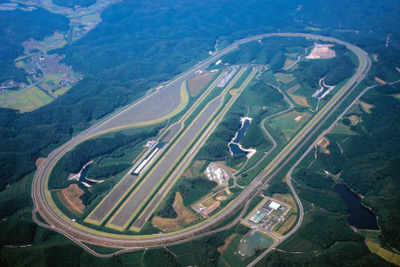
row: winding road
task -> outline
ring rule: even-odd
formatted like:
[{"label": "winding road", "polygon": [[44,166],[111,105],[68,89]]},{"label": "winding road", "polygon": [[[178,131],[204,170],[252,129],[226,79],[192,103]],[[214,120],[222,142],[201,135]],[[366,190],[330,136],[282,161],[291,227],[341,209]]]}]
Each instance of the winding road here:
[{"label": "winding road", "polygon": [[[97,256],[108,256],[133,250],[181,243],[230,227],[236,223],[244,213],[253,197],[264,188],[273,177],[291,161],[323,124],[336,110],[365,77],[369,70],[371,64],[368,55],[361,49],[346,42],[329,37],[308,34],[294,33],[272,33],[249,37],[236,42],[218,53],[187,71],[171,82],[182,79],[189,79],[199,69],[205,68],[220,56],[229,52],[236,48],[241,44],[258,39],[275,36],[309,38],[342,44],[355,53],[359,59],[359,66],[354,76],[347,81],[342,87],[331,99],[282,150],[238,197],[214,216],[191,227],[180,231],[165,234],[145,235],[130,235],[106,233],[80,225],[61,213],[52,200],[48,188],[48,181],[52,168],[61,157],[69,150],[81,142],[98,133],[99,125],[104,126],[103,121],[112,122],[121,112],[116,113],[85,131],[50,153],[45,161],[41,164],[36,173],[32,185],[32,196],[34,207],[32,214],[35,221],[42,226],[58,231]],[[99,254],[87,247],[84,243],[124,249],[118,252],[106,255]],[[245,207],[237,218],[227,225],[216,230],[209,231],[242,207]],[[299,206],[300,214],[302,220],[302,205],[290,183],[291,189]],[[42,222],[35,216],[38,212],[48,225]],[[290,233],[294,233],[302,223],[300,219],[296,226]],[[105,128],[101,127],[103,133]],[[132,108],[135,104],[128,107]]]}]

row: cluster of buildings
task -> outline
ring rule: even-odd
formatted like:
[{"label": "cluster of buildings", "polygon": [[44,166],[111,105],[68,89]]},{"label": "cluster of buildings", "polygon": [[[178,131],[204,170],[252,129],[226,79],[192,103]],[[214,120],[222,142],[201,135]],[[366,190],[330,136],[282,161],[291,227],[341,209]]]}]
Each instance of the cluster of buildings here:
[{"label": "cluster of buildings", "polygon": [[271,199],[267,198],[251,215],[245,222],[253,228],[257,228],[262,231],[271,232],[277,224],[283,220],[285,215],[290,209],[288,206],[282,203],[279,203]]}]

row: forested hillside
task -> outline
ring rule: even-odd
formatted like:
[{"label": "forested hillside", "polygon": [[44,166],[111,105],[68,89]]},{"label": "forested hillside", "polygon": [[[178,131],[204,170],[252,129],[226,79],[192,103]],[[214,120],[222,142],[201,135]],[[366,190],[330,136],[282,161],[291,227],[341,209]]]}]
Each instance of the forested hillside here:
[{"label": "forested hillside", "polygon": [[95,1],[97,0],[53,0],[53,3],[57,5],[62,6],[73,8],[77,5],[81,6],[82,7],[86,7],[91,5],[97,2]]},{"label": "forested hillside", "polygon": [[47,35],[51,35],[56,30],[68,30],[68,19],[63,16],[54,14],[42,9],[38,9],[30,12],[25,12],[20,10],[8,11],[1,11],[0,20],[0,70],[0,83],[8,80],[11,78],[19,82],[27,82],[26,78],[26,74],[23,70],[19,69],[14,66],[14,59],[22,55],[23,49],[22,43],[30,38],[42,39]]}]

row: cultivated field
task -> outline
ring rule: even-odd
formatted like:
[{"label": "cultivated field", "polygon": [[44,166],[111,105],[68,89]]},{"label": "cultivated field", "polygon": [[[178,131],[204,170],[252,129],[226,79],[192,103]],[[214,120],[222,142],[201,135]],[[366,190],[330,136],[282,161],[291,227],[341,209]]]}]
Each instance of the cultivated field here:
[{"label": "cultivated field", "polygon": [[[33,88],[3,105],[1,107],[15,109],[24,112],[28,112],[34,110],[51,102],[54,99],[48,95],[37,87],[33,87]],[[5,93],[0,101],[4,99],[4,101],[8,100],[14,95],[22,91],[22,89],[9,94]]]},{"label": "cultivated field", "polygon": [[370,240],[366,240],[366,244],[368,248],[371,252],[376,254],[385,260],[394,264],[398,266],[400,266],[400,255],[383,248],[377,243],[374,241]]}]

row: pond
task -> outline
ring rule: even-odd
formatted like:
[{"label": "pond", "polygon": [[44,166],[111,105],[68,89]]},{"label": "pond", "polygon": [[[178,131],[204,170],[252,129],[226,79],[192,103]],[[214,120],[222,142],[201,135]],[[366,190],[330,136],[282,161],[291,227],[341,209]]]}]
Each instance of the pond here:
[{"label": "pond", "polygon": [[251,122],[251,118],[245,117],[243,118],[241,118],[241,120],[242,124],[240,129],[236,132],[235,136],[228,145],[230,149],[232,155],[246,155],[251,151],[242,148],[239,143],[241,143],[240,142],[244,136]]},{"label": "pond", "polygon": [[348,211],[348,220],[350,224],[358,229],[365,229],[378,230],[379,228],[377,224],[375,214],[370,210],[366,207],[361,204],[361,199],[344,184],[336,184],[334,188],[337,193],[341,196],[345,203],[347,207]]},{"label": "pond", "polygon": [[94,184],[99,183],[97,182],[91,181],[86,179],[86,176],[88,172],[91,165],[92,164],[88,164],[86,165],[85,165],[81,171],[81,174],[79,178],[79,181],[85,184],[85,183],[89,185],[90,186]]}]

